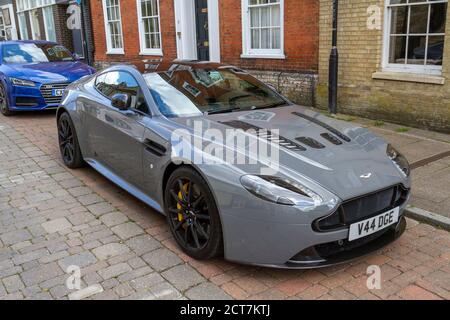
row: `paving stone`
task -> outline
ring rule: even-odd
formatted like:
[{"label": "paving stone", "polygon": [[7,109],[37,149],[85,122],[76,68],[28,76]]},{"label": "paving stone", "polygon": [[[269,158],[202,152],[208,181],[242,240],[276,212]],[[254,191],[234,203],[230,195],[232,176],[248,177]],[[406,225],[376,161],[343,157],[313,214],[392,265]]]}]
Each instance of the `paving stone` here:
[{"label": "paving stone", "polygon": [[183,265],[176,266],[162,273],[163,277],[169,281],[173,286],[182,291],[183,291],[191,287],[199,284],[205,280],[201,275],[196,272],[193,268],[185,264]]},{"label": "paving stone", "polygon": [[146,254],[141,258],[145,261],[154,269],[158,271],[161,271],[182,263],[182,260],[175,254],[169,250],[164,248],[159,249]]},{"label": "paving stone", "polygon": [[100,260],[104,260],[129,252],[130,250],[128,247],[122,244],[118,243],[110,243],[97,248],[93,249],[93,252],[98,259]]},{"label": "paving stone", "polygon": [[133,237],[143,233],[144,232],[142,228],[141,228],[136,224],[132,222],[126,222],[128,223],[121,224],[114,227],[111,230],[122,239],[125,240]]},{"label": "paving stone", "polygon": [[100,221],[102,221],[106,226],[110,227],[118,225],[126,222],[129,221],[128,217],[123,214],[119,212],[113,212],[105,214],[104,215],[100,217]]},{"label": "paving stone", "polygon": [[2,280],[5,288],[8,293],[14,293],[21,290],[25,288],[25,286],[22,281],[18,275],[13,275],[8,277],[7,277]]},{"label": "paving stone", "polygon": [[26,271],[22,272],[20,275],[22,279],[26,286],[29,286],[40,283],[58,276],[64,273],[57,263],[51,263],[46,265],[42,265],[36,268]]},{"label": "paving stone", "polygon": [[102,203],[98,203],[91,205],[87,206],[87,209],[93,214],[98,217],[106,213],[112,212],[115,211],[113,207],[109,204],[105,202],[100,202]]},{"label": "paving stone", "polygon": [[214,284],[207,282],[209,283],[203,283],[190,289],[186,291],[185,295],[190,299],[197,300],[229,300],[233,298],[226,293],[219,287]]},{"label": "paving stone", "polygon": [[143,298],[146,300],[175,300],[182,299],[183,297],[181,293],[175,288],[173,286],[166,282],[162,282],[162,283],[157,284],[151,288],[150,288],[149,292],[150,290],[151,295]]},{"label": "paving stone", "polygon": [[33,238],[31,234],[25,229],[21,229],[21,230],[14,231],[3,234],[0,238],[5,245],[11,245],[17,243],[21,243],[21,242],[29,240]]},{"label": "paving stone", "polygon": [[120,264],[113,265],[104,269],[98,271],[98,274],[103,277],[102,278],[106,280],[111,278],[120,276],[120,275],[130,271],[132,270],[130,266],[128,264],[124,263],[118,263]]},{"label": "paving stone", "polygon": [[100,284],[96,284],[98,285],[92,285],[83,289],[73,292],[68,295],[69,300],[79,300],[86,299],[96,294],[103,292],[103,289]]},{"label": "paving stone", "polygon": [[61,218],[43,223],[42,226],[45,229],[47,233],[53,233],[65,230],[72,227],[72,224],[65,218]]},{"label": "paving stone", "polygon": [[64,271],[70,266],[77,266],[81,268],[88,266],[97,262],[97,261],[96,257],[89,251],[85,251],[71,256],[66,257],[58,261],[58,263]]},{"label": "paving stone", "polygon": [[161,243],[153,238],[152,236],[144,234],[144,235],[137,236],[130,239],[124,243],[128,246],[135,252],[139,255],[141,255],[154,250],[161,247]]},{"label": "paving stone", "polygon": [[129,284],[136,290],[147,289],[152,287],[157,284],[166,281],[157,273],[152,273],[129,281]]},{"label": "paving stone", "polygon": [[45,256],[49,254],[48,253],[47,249],[41,249],[39,250],[38,250],[19,255],[16,255],[13,259],[14,264],[17,265],[18,265],[35,260]]}]

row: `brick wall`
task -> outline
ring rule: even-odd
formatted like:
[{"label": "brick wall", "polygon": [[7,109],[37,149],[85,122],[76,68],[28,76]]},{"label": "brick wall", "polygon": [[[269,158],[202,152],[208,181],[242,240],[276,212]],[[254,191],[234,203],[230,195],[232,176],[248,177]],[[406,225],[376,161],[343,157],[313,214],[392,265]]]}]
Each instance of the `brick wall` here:
[{"label": "brick wall", "polygon": [[72,34],[71,30],[67,28],[67,21],[68,17],[67,11],[68,5],[60,4],[52,6],[56,33],[56,38],[57,42],[63,45],[71,51],[73,52],[74,48],[73,47],[73,41]]},{"label": "brick wall", "polygon": [[[319,5],[317,0],[285,0],[285,10],[284,15],[285,27],[284,38],[286,59],[242,59],[242,41],[241,0],[219,0],[220,37],[221,47],[221,62],[236,65],[249,70],[260,79],[271,83],[292,100],[302,104],[313,105],[314,97],[314,90],[317,78],[316,74],[318,69],[318,23]],[[94,35],[96,68],[101,68],[118,63],[128,63],[136,65],[142,70],[146,59],[154,60],[162,57],[138,55],[140,51],[136,0],[120,0],[124,41],[124,55],[106,55],[106,44],[102,0],[92,0],[91,4],[93,31]],[[174,0],[160,0],[163,59],[171,60],[177,58],[174,6]]]},{"label": "brick wall", "polygon": [[[140,48],[138,24],[136,0],[121,0],[120,5],[122,21],[122,28],[124,44],[124,55],[115,54],[110,56],[106,54],[107,49],[105,31],[102,2],[101,0],[92,0],[91,7],[92,20],[95,48],[95,55],[96,65],[100,67],[115,63],[127,63],[134,64],[143,70],[145,59],[159,59],[162,57],[154,56],[144,56],[139,54]],[[175,59],[177,54],[176,47],[176,39],[174,9],[174,4],[173,0],[160,0],[160,16],[162,49],[164,54],[164,59]]]},{"label": "brick wall", "polygon": [[[399,81],[372,79],[373,73],[381,71],[383,36],[383,30],[368,30],[367,25],[367,8],[372,5],[378,5],[384,14],[384,0],[340,0],[339,17],[338,44],[340,56],[339,75],[339,110],[343,112],[388,121],[447,132],[450,132],[450,7],[447,14],[446,34],[442,77],[446,80],[444,85]],[[328,96],[327,84],[328,80],[328,62],[331,45],[331,16],[332,0],[320,0],[320,38],[319,61],[319,83],[317,87],[317,105],[322,108],[326,108]]]}]

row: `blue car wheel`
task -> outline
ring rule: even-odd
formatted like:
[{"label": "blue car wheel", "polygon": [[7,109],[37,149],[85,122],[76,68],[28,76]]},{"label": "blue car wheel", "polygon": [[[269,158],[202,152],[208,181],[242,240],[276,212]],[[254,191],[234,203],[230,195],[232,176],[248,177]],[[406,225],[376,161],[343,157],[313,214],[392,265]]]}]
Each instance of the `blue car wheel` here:
[{"label": "blue car wheel", "polygon": [[0,112],[5,116],[10,116],[14,113],[9,109],[9,106],[6,91],[2,84],[0,84]]}]

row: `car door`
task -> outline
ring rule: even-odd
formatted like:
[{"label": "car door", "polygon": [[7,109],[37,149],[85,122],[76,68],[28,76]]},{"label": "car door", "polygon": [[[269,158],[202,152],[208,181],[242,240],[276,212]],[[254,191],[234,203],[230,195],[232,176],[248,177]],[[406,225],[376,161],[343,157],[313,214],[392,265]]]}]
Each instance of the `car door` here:
[{"label": "car door", "polygon": [[[91,103],[89,112],[86,112],[86,118],[87,129],[89,133],[90,149],[96,161],[127,182],[137,187],[141,187],[143,182],[142,175],[142,162],[143,140],[145,129],[142,121],[146,116],[147,107],[142,94],[142,90],[133,75],[126,71],[110,71],[98,77],[95,85],[98,91],[103,95],[104,99],[100,101],[95,101]],[[111,101],[111,97],[118,93],[123,93],[128,95],[132,101],[129,110],[122,111],[112,106]]]}]

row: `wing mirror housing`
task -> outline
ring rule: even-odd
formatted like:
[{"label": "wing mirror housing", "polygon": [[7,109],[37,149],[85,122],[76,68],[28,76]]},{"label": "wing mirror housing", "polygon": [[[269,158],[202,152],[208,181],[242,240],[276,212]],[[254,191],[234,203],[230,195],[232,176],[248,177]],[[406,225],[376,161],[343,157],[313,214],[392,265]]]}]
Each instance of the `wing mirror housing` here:
[{"label": "wing mirror housing", "polygon": [[113,95],[111,99],[112,103],[112,106],[120,110],[125,111],[123,110],[128,110],[130,107],[131,100],[129,95],[121,93],[117,93]]}]

